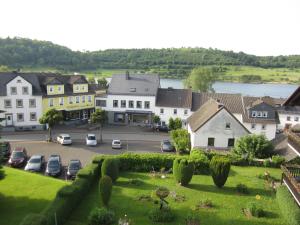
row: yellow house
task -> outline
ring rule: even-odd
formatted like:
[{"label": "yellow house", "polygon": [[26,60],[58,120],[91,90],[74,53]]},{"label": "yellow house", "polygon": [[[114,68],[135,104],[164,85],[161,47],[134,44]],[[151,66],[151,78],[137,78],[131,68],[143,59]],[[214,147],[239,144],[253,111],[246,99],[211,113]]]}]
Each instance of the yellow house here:
[{"label": "yellow house", "polygon": [[42,88],[44,93],[42,101],[43,113],[53,108],[57,110],[62,111],[64,120],[84,120],[89,118],[91,114],[94,110],[94,102],[95,92],[88,83],[85,77],[80,75],[66,75],[52,74],[45,76],[41,76],[41,80]]}]

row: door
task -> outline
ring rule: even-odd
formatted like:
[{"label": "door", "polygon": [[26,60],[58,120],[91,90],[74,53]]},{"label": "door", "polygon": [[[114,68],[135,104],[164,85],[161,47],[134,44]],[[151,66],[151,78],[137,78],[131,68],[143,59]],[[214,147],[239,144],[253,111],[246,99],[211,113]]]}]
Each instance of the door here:
[{"label": "door", "polygon": [[13,124],[12,114],[6,114],[5,116],[6,122],[6,126],[12,126]]}]

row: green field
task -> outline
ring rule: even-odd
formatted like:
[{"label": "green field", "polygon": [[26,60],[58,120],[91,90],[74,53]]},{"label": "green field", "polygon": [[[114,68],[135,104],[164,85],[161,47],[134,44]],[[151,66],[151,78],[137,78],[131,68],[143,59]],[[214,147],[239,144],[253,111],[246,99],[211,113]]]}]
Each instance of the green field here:
[{"label": "green field", "polygon": [[67,184],[66,182],[57,179],[46,177],[42,175],[35,174],[27,172],[21,170],[4,167],[5,175],[6,175],[4,179],[0,181],[0,224],[7,225],[18,225],[27,214],[32,213],[38,213],[42,211],[54,198],[58,189]]},{"label": "green field", "polygon": [[[183,187],[175,184],[172,175],[168,175],[167,179],[156,178],[144,173],[123,172],[114,186],[110,206],[110,208],[116,212],[118,218],[126,214],[137,225],[139,224],[148,225],[152,224],[148,218],[148,212],[155,207],[159,207],[152,202],[136,200],[141,195],[155,196],[153,191],[159,186],[165,186],[170,190],[186,197],[186,201],[182,202],[176,202],[170,196],[166,199],[176,215],[175,222],[167,224],[174,225],[183,225],[185,216],[189,213],[199,200],[209,199],[212,200],[214,207],[210,209],[201,209],[196,213],[199,213],[201,220],[201,225],[280,225],[285,224],[280,215],[278,206],[275,200],[275,195],[266,185],[264,180],[257,178],[257,174],[263,174],[267,168],[247,167],[232,167],[230,176],[227,181],[224,188],[220,189],[215,187],[210,176],[200,175],[194,176],[188,187]],[[83,224],[87,225],[87,219],[90,212],[94,207],[101,206],[98,188],[96,184],[92,189],[90,193],[73,213],[67,225],[76,224]],[[251,201],[256,201],[263,206],[267,213],[267,217],[263,218],[248,218],[242,213],[242,209]],[[236,185],[240,183],[246,184],[251,192],[246,195],[237,193]],[[268,169],[271,175],[279,179],[281,173],[279,169]],[[139,186],[129,182],[130,179],[140,179],[143,183]],[[261,199],[257,200],[255,195],[260,195]]]}]

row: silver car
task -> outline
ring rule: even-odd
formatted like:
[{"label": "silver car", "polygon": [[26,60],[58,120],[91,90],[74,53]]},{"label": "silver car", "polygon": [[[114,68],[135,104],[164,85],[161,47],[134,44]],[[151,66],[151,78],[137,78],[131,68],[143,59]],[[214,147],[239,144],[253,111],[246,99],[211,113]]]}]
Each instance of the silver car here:
[{"label": "silver car", "polygon": [[120,140],[113,140],[112,143],[112,148],[115,149],[121,149],[122,148],[122,144]]},{"label": "silver car", "polygon": [[86,137],[86,145],[89,146],[96,146],[97,144],[97,139],[95,134],[88,134]]},{"label": "silver car", "polygon": [[45,159],[43,155],[33,155],[29,160],[26,165],[24,170],[27,171],[38,172],[42,171],[43,168],[45,163]]},{"label": "silver car", "polygon": [[60,134],[57,138],[57,142],[61,144],[62,145],[70,145],[72,144],[72,140],[70,135],[68,134]]}]

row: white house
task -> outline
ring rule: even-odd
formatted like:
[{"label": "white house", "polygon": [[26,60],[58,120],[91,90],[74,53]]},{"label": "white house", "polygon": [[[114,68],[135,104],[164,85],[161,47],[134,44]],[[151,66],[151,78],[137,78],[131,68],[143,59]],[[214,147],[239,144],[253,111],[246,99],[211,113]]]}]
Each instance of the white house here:
[{"label": "white house", "polygon": [[0,118],[4,118],[6,119],[0,123],[4,128],[2,129],[13,130],[31,130],[42,129],[43,127],[38,121],[42,114],[42,93],[41,88],[39,84],[38,78],[35,74],[15,73],[0,73],[0,109],[4,111],[0,116]]}]

